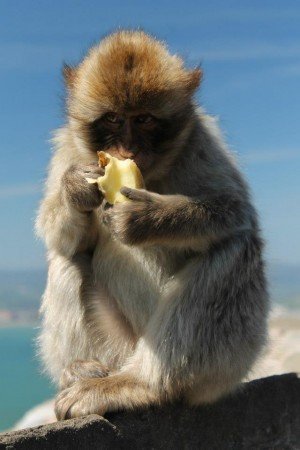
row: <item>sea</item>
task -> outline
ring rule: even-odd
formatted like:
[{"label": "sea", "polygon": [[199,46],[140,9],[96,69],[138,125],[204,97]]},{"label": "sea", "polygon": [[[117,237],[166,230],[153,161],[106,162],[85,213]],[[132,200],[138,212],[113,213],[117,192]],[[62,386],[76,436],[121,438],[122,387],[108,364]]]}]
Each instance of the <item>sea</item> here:
[{"label": "sea", "polygon": [[22,416],[28,409],[54,396],[55,391],[54,387],[46,376],[42,374],[42,370],[37,356],[35,340],[38,332],[37,328],[28,326],[26,327],[14,327],[0,328],[0,431],[6,430],[12,427]]}]

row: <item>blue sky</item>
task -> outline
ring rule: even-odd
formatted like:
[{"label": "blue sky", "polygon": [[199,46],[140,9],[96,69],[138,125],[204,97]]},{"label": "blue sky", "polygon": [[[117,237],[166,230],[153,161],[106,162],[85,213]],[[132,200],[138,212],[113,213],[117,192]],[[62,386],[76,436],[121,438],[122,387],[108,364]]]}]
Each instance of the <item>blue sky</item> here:
[{"label": "blue sky", "polygon": [[60,69],[63,61],[76,63],[90,46],[105,34],[119,27],[141,27],[167,41],[171,50],[182,55],[190,66],[201,64],[204,71],[204,80],[197,99],[208,112],[218,116],[227,141],[238,157],[242,168],[251,186],[255,202],[260,212],[262,227],[267,244],[267,260],[293,264],[300,264],[300,125],[300,2],[288,0],[240,1],[129,1],[46,1],[21,0],[12,2],[0,1],[0,224],[0,269],[26,269],[39,268],[45,265],[44,246],[34,237],[33,224],[50,155],[51,130],[63,123],[63,89]]}]

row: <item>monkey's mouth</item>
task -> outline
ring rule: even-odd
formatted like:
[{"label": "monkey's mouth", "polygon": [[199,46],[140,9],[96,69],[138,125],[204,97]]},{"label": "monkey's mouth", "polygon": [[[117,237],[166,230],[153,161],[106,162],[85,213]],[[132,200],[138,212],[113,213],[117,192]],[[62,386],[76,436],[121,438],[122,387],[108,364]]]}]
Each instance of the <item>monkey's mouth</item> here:
[{"label": "monkey's mouth", "polygon": [[136,164],[140,170],[142,174],[145,174],[153,164],[154,162],[154,156],[150,152],[141,150],[136,153],[133,153],[124,149],[123,147],[119,148],[118,147],[114,148],[111,148],[107,150],[106,151],[113,156],[121,160],[130,159],[132,159]]},{"label": "monkey's mouth", "polygon": [[134,162],[135,162],[142,173],[145,172],[152,166],[153,162],[153,156],[148,153],[140,151],[132,158]]}]

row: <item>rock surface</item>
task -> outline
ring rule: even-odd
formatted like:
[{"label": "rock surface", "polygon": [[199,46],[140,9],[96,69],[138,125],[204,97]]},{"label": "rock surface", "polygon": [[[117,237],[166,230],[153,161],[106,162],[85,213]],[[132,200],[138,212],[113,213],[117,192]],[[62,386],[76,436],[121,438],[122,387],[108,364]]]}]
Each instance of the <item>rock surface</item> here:
[{"label": "rock surface", "polygon": [[179,403],[140,411],[111,413],[104,419],[94,414],[82,419],[75,419],[0,435],[0,449],[60,449],[100,450],[105,449],[166,449],[241,450],[245,449],[260,450],[300,450],[300,380],[295,373],[255,380],[244,384],[239,391],[214,405],[191,409]]}]

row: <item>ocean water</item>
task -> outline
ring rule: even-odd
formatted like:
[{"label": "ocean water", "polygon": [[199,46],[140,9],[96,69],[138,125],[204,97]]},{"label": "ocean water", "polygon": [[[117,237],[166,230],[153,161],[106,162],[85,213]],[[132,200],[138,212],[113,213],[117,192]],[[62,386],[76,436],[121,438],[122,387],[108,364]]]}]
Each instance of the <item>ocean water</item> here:
[{"label": "ocean water", "polygon": [[31,327],[15,327],[13,328],[0,328],[0,432],[12,426],[28,409],[49,398],[53,397],[55,391],[49,380],[41,374],[41,368],[36,353],[34,340],[38,331]]}]

